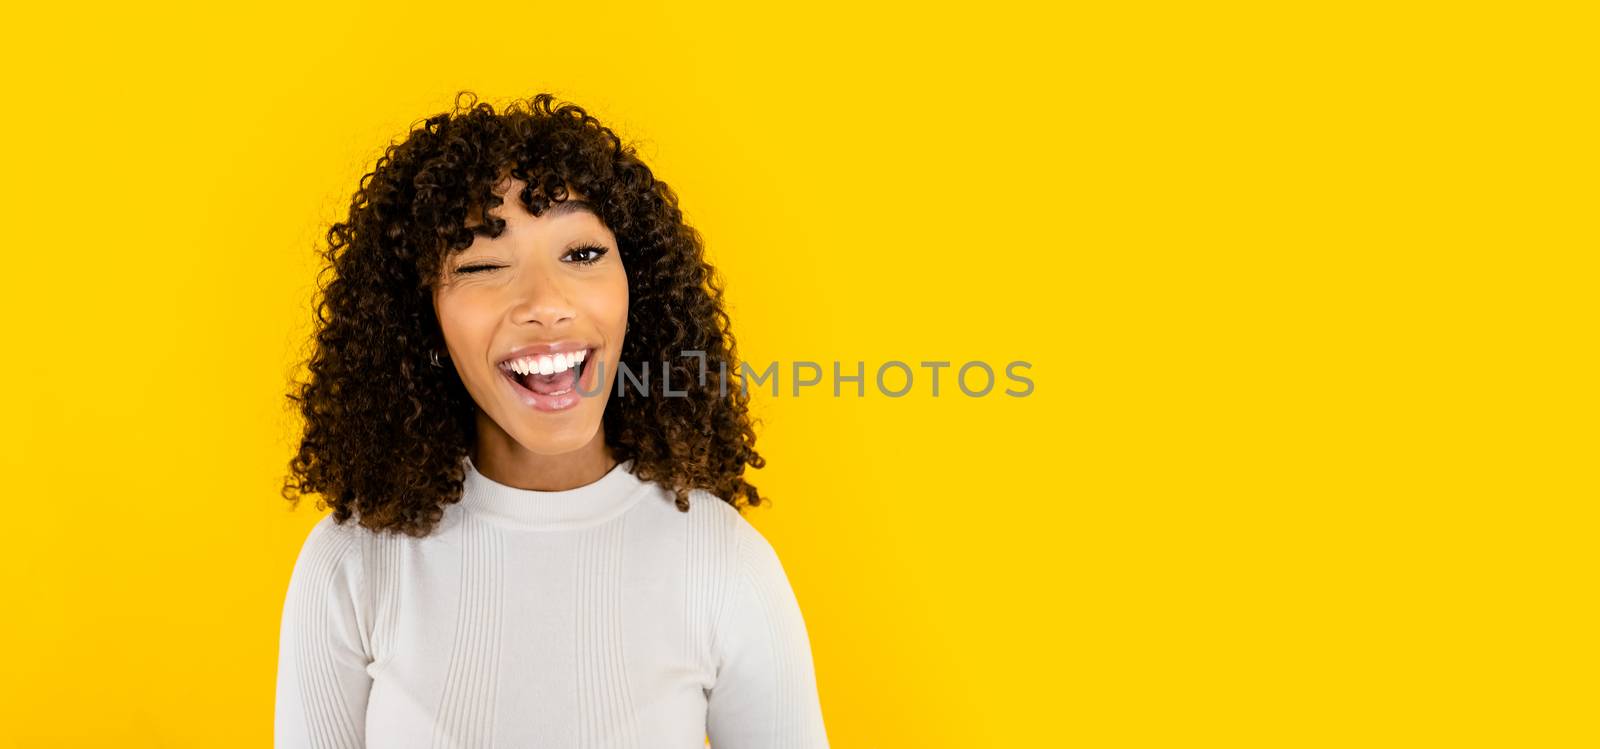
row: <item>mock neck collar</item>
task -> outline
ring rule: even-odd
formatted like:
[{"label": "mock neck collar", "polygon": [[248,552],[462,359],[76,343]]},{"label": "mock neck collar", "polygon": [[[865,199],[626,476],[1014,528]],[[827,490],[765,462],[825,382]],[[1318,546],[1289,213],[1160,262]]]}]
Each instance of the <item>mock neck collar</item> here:
[{"label": "mock neck collar", "polygon": [[460,503],[467,511],[503,524],[527,529],[558,530],[598,524],[622,514],[643,495],[645,484],[632,474],[633,460],[620,462],[595,482],[569,490],[543,491],[523,489],[499,483],[481,473],[468,455],[464,460],[466,470]]}]

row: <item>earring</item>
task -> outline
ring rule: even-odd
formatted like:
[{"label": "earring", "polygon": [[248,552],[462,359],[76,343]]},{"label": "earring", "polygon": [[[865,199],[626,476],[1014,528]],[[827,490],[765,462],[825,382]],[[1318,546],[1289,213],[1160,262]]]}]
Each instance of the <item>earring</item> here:
[{"label": "earring", "polygon": [[432,366],[442,368],[437,350],[430,350],[430,361]]}]

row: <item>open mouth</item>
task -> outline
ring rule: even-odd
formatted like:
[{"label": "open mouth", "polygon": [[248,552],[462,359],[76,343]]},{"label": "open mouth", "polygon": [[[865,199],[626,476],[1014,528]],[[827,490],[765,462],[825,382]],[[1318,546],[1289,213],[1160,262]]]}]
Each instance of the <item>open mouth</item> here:
[{"label": "open mouth", "polygon": [[562,396],[574,393],[594,354],[593,348],[579,351],[528,356],[501,362],[497,368],[518,387],[537,395],[550,396]]}]

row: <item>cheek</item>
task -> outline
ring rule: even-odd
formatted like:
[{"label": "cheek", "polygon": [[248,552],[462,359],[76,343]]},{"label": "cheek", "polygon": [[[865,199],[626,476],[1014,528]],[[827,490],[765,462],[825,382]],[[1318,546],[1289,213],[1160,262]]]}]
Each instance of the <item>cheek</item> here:
[{"label": "cheek", "polygon": [[628,319],[629,301],[629,291],[626,276],[619,270],[615,276],[607,279],[605,283],[598,285],[588,297],[588,312],[592,320],[601,321],[606,335],[615,340],[622,335]]},{"label": "cheek", "polygon": [[446,342],[451,348],[464,352],[477,346],[478,340],[486,335],[485,312],[482,304],[474,304],[469,297],[462,295],[440,297],[435,301],[435,309],[441,331]]},{"label": "cheek", "polygon": [[619,290],[620,301],[617,306],[618,319],[621,325],[625,327],[629,316],[630,294],[625,276],[620,285],[620,292]]}]

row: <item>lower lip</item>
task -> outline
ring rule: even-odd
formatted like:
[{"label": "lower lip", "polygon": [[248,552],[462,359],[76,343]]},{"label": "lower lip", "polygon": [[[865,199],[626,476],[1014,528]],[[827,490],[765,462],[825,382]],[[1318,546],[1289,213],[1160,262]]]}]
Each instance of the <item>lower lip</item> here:
[{"label": "lower lip", "polygon": [[[557,412],[569,410],[576,406],[582,397],[580,390],[589,391],[594,387],[589,383],[592,366],[584,366],[580,374],[581,379],[575,383],[574,388],[565,393],[552,395],[543,394],[532,391],[523,386],[510,375],[497,366],[496,370],[502,379],[512,390],[516,398],[525,405],[539,411],[550,412]],[[589,350],[586,359],[597,354],[594,350]]]}]

